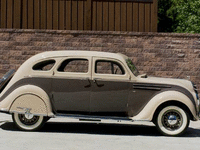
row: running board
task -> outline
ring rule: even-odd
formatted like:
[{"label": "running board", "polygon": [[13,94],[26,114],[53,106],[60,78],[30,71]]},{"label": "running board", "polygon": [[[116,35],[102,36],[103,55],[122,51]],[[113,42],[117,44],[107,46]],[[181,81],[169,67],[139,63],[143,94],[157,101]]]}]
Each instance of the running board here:
[{"label": "running board", "polygon": [[90,122],[95,122],[110,123],[126,123],[124,122],[128,123],[132,123],[136,121],[148,121],[149,123],[149,120],[133,120],[127,117],[121,117],[105,116],[97,116],[87,115],[67,114],[62,114],[58,113],[53,117],[63,117],[71,119],[79,119],[75,121]]},{"label": "running board", "polygon": [[101,122],[101,120],[99,119],[79,119],[79,121],[92,121],[97,122]]}]

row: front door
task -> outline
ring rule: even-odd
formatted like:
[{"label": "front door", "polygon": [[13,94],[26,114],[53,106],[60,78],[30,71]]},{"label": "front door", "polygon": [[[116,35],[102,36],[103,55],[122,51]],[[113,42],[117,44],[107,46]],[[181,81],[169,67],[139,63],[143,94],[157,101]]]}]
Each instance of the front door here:
[{"label": "front door", "polygon": [[128,72],[120,61],[112,59],[101,58],[93,57],[92,82],[93,81],[92,85],[91,94],[91,101],[90,105],[91,113],[95,115],[110,116],[117,116],[124,117],[128,115],[128,108],[127,110],[128,104],[128,96],[130,87],[129,76]]},{"label": "front door", "polygon": [[80,114],[89,113],[90,111],[90,96],[91,84],[90,80],[91,80],[90,62],[90,58],[66,58],[68,59],[63,59],[55,72],[54,77],[52,81],[52,85],[53,101],[55,108],[58,113],[63,113]]}]

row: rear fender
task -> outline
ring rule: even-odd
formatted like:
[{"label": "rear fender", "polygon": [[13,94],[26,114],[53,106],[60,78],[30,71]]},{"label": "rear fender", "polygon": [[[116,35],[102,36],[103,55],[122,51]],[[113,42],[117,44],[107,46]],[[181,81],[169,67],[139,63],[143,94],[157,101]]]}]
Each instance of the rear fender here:
[{"label": "rear fender", "polygon": [[0,106],[0,110],[11,113],[15,112],[20,113],[25,113],[28,109],[30,112],[31,113],[36,115],[51,116],[49,117],[53,116],[53,114],[51,104],[49,97],[45,91],[39,87],[32,85],[25,85],[16,89],[11,93],[2,101]]}]

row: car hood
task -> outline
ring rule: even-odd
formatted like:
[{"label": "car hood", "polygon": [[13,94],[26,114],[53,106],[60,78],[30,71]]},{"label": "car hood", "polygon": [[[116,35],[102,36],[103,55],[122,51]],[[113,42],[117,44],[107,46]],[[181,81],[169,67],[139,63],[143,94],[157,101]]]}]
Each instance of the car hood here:
[{"label": "car hood", "polygon": [[149,76],[151,77],[143,78],[139,78],[139,80],[137,81],[142,82],[151,83],[158,84],[162,84],[177,85],[187,89],[191,91],[193,91],[193,87],[192,82],[184,79],[181,79],[167,78],[153,77]]}]

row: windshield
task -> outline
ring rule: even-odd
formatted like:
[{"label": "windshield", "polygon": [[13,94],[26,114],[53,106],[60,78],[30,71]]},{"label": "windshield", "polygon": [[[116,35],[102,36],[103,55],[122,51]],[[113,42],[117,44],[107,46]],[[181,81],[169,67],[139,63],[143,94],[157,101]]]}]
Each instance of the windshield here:
[{"label": "windshield", "polygon": [[126,59],[126,62],[129,68],[135,76],[138,76],[139,74],[139,72],[135,66],[130,58]]}]

